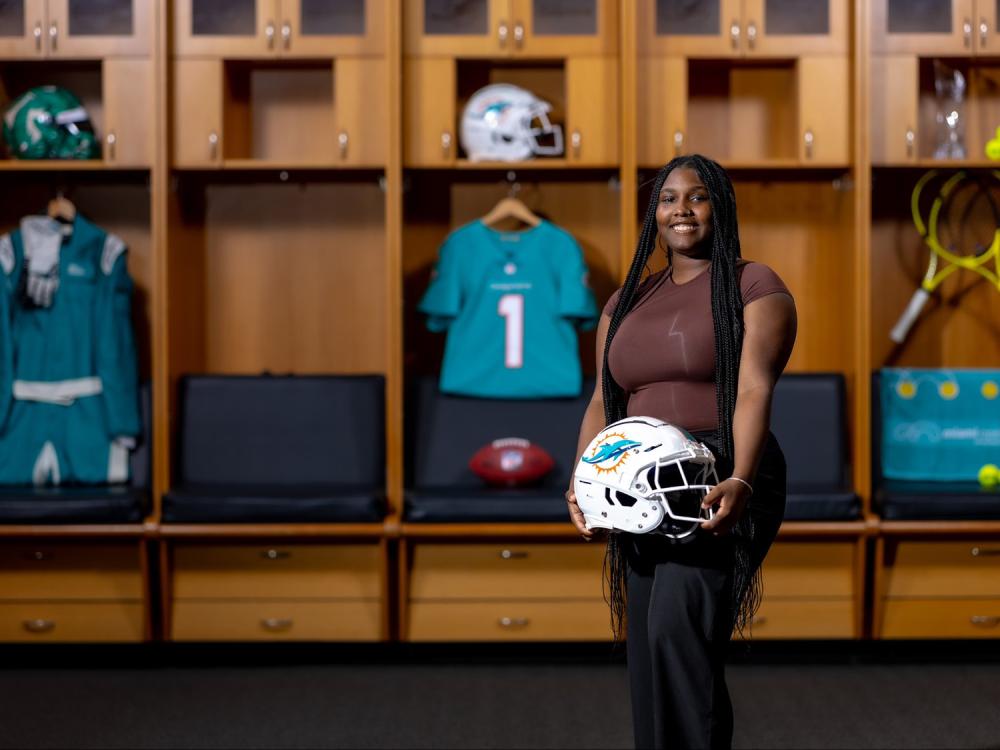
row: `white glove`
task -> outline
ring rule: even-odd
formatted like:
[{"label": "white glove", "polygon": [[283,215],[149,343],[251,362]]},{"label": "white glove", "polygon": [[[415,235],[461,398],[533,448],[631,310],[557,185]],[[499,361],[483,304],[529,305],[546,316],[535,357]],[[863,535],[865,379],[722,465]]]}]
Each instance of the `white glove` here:
[{"label": "white glove", "polygon": [[43,234],[35,234],[31,243],[25,242],[25,256],[27,263],[26,292],[30,299],[39,307],[50,307],[59,284],[59,259],[61,244],[61,234],[49,232]]}]

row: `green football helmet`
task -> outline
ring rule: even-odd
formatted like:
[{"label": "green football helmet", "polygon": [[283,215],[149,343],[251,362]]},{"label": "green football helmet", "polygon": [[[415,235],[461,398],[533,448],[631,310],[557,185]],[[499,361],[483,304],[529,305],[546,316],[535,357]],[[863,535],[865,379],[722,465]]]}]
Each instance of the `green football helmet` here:
[{"label": "green football helmet", "polygon": [[45,86],[32,89],[16,99],[8,107],[3,118],[3,135],[12,157],[22,159],[91,159],[99,157],[99,148],[88,114],[77,98],[67,90],[54,86]]}]

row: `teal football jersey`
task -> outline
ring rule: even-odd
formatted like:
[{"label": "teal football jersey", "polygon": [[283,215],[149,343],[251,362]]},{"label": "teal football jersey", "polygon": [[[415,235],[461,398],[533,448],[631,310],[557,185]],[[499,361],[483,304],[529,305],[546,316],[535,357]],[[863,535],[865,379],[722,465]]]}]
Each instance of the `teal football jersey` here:
[{"label": "teal football jersey", "polygon": [[593,328],[599,315],[581,249],[569,233],[546,221],[524,231],[502,232],[477,221],[453,231],[441,247],[435,273],[418,309],[428,315],[427,326],[433,331],[448,331],[440,383],[442,392],[488,398],[527,398],[570,397],[579,395],[582,380],[576,327]]}]

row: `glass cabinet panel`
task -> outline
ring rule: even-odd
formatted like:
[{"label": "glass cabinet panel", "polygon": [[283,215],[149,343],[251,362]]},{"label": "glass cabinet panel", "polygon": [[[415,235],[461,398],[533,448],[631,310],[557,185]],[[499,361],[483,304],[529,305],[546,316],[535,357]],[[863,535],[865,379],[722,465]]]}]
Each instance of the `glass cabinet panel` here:
[{"label": "glass cabinet panel", "polygon": [[720,4],[717,0],[656,0],[656,35],[719,35],[721,27]]},{"label": "glass cabinet panel", "polygon": [[829,0],[765,0],[764,33],[772,35],[825,35],[830,33],[830,13]]},{"label": "glass cabinet panel", "polygon": [[68,33],[72,36],[131,36],[134,32],[133,5],[134,0],[68,0],[69,24]]},{"label": "glass cabinet panel", "polygon": [[533,34],[549,36],[582,35],[594,35],[598,33],[597,10],[597,0],[533,0],[532,27]]},{"label": "glass cabinet panel", "polygon": [[257,32],[256,0],[191,0],[192,25],[191,32],[193,36],[254,36]]},{"label": "glass cabinet panel", "polygon": [[336,36],[340,35],[363,36],[365,32],[365,10],[366,0],[300,0],[301,8],[300,33],[305,36]]},{"label": "glass cabinet panel", "polygon": [[952,0],[888,0],[887,13],[888,32],[892,34],[933,33],[950,33],[952,29]]},{"label": "glass cabinet panel", "polygon": [[26,32],[25,25],[25,15],[24,0],[0,0],[0,37],[19,37],[24,36]]},{"label": "glass cabinet panel", "polygon": [[424,35],[489,35],[489,0],[424,0]]}]

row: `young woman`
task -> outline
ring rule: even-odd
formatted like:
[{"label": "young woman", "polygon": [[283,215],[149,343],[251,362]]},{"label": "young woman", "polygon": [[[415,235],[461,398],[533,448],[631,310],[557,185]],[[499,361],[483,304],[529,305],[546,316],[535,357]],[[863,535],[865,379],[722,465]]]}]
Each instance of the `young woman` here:
[{"label": "young woman", "polygon": [[[603,426],[628,416],[652,416],[689,431],[714,452],[720,481],[703,502],[718,509],[688,543],[673,543],[666,536],[614,533],[608,539],[608,564],[613,626],[619,638],[625,628],[635,742],[638,748],[682,747],[687,748],[730,747],[732,738],[732,710],[724,675],[726,648],[733,630],[744,632],[760,600],[759,567],[780,526],[785,502],[785,467],[783,455],[769,428],[772,391],[792,351],[796,329],[795,303],[781,279],[765,265],[741,260],[735,197],[729,176],[715,161],[696,155],[676,158],[659,172],[626,282],[605,307],[597,330],[598,382],[580,429],[577,458]],[[571,487],[566,494],[571,518],[585,540],[592,540]],[[666,252],[667,268],[642,280],[648,259],[654,251]]]}]

